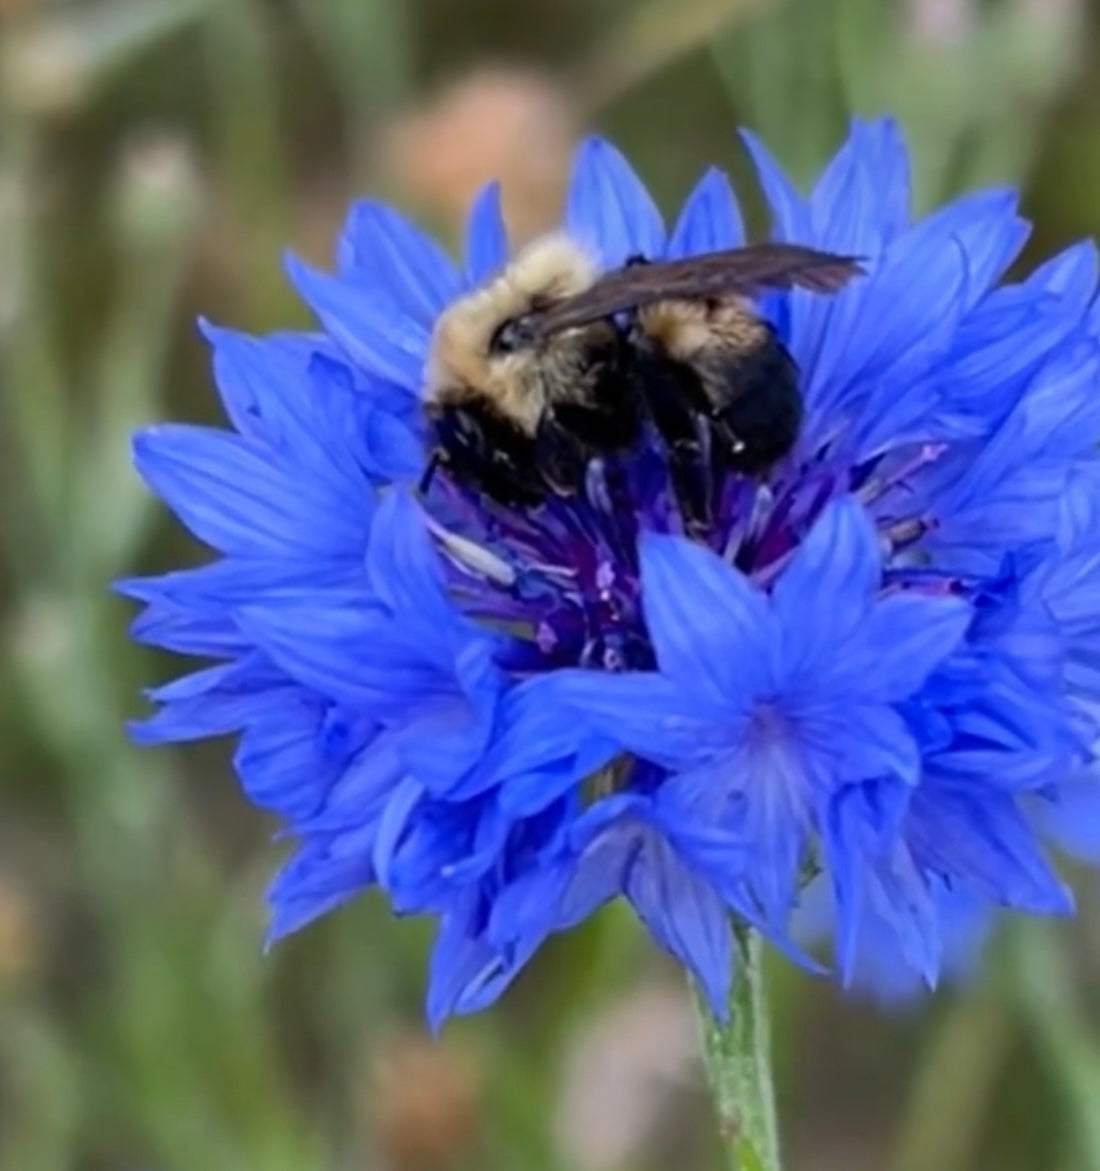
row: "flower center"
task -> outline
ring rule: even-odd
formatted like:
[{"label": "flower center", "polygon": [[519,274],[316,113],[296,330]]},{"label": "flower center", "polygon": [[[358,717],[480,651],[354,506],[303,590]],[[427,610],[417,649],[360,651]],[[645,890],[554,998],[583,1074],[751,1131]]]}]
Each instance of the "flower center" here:
[{"label": "flower center", "polygon": [[[592,459],[581,490],[571,495],[552,495],[534,508],[507,508],[446,473],[437,476],[426,501],[451,570],[451,584],[457,601],[471,617],[516,635],[526,650],[513,664],[520,674],[571,666],[614,672],[652,669],[656,663],[642,614],[636,542],[641,530],[686,533],[669,484],[667,454],[656,436],[648,432],[632,452]],[[930,528],[929,520],[913,513],[907,481],[943,453],[943,445],[926,445],[855,468],[837,453],[825,451],[802,461],[787,461],[762,480],[731,472],[706,487],[712,502],[709,525],[690,534],[766,589],[782,572],[828,501],[839,493],[855,490],[876,516],[886,552],[888,578],[903,574],[906,585],[932,589],[936,583],[910,579],[921,559],[911,551]]]},{"label": "flower center", "polygon": [[598,564],[593,590],[581,599],[585,622],[585,641],[578,660],[580,666],[611,671],[651,669],[654,665],[653,654],[644,630],[638,603],[638,582],[636,576],[624,572],[609,559]]}]

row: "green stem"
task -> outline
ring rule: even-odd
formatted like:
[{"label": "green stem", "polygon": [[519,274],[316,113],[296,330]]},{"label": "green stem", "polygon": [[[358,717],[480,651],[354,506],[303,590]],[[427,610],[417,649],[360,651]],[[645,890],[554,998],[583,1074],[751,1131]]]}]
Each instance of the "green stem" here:
[{"label": "green stem", "polygon": [[770,1051],[769,1027],[764,981],[762,940],[753,930],[739,926],[734,928],[735,966],[728,1021],[722,1024],[714,1019],[704,999],[697,994],[697,1005],[702,1033],[705,1066],[730,1171],[780,1171],[779,1145]]}]

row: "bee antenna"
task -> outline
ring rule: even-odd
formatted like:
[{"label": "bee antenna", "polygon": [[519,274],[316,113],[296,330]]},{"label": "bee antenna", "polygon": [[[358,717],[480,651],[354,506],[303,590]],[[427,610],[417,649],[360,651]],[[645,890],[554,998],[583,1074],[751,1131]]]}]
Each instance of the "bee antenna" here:
[{"label": "bee antenna", "polygon": [[437,448],[432,454],[425,470],[418,485],[418,491],[421,495],[427,492],[435,475],[436,472],[443,462],[443,453]]}]

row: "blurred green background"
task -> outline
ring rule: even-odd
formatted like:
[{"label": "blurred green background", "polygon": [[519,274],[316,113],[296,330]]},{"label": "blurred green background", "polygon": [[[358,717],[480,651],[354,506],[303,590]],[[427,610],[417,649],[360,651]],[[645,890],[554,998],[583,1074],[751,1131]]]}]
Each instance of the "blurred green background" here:
[{"label": "blurred green background", "polygon": [[[915,189],[921,207],[979,183],[1020,182],[1037,226],[1031,256],[1100,230],[1100,16],[1083,0],[73,0],[0,0],[0,1080],[0,1171],[312,1171],[318,1169],[613,1171],[719,1166],[681,979],[618,910],[547,949],[499,1008],[428,1043],[421,1024],[426,925],[394,922],[368,897],[263,956],[262,888],[286,848],[234,789],[228,742],[143,753],[125,743],[122,720],[140,711],[139,688],[181,668],[127,644],[128,608],[106,592],[110,578],[202,558],[143,492],[128,467],[128,431],[157,417],[217,419],[195,314],[257,332],[305,323],[279,268],[285,245],[326,264],[345,204],[357,192],[392,197],[452,240],[475,188],[499,176],[512,230],[523,237],[553,220],[574,140],[592,127],[615,137],[669,208],[708,162],[731,170],[759,227],[761,211],[732,128],[756,127],[803,182],[840,139],[848,113],[896,112],[916,151]],[[788,1164],[795,1171],[1100,1171],[1099,921],[1086,875],[1078,924],[1016,929],[997,940],[981,983],[890,1014],[776,964],[776,1039]]]}]

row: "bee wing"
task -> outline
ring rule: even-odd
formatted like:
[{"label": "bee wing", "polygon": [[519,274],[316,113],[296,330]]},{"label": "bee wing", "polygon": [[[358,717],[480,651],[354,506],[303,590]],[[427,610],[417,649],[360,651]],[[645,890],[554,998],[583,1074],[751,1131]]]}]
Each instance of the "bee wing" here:
[{"label": "bee wing", "polygon": [[768,243],[675,260],[637,264],[607,273],[585,292],[557,302],[534,315],[534,325],[543,337],[630,309],[666,300],[702,300],[715,296],[754,295],[768,289],[787,289],[797,287],[824,294],[838,291],[863,270],[857,258],[818,251],[802,245]]}]

